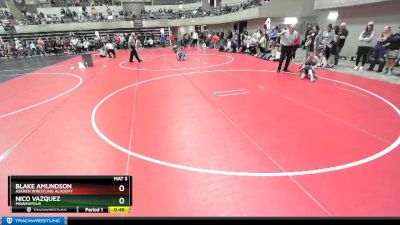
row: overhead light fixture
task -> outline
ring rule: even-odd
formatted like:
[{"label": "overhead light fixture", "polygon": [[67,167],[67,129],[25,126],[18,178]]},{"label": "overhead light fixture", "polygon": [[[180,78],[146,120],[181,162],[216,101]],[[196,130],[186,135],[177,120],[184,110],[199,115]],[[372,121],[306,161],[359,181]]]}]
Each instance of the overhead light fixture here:
[{"label": "overhead light fixture", "polygon": [[284,20],[284,24],[297,24],[298,22],[298,21],[297,17],[285,17]]},{"label": "overhead light fixture", "polygon": [[331,20],[337,20],[338,16],[338,11],[330,11],[328,15],[328,19]]}]

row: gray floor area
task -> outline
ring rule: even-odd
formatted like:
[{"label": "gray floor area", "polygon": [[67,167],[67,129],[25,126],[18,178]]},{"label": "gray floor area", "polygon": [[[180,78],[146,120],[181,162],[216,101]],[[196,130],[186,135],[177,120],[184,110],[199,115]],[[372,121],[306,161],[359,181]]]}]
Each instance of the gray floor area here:
[{"label": "gray floor area", "polygon": [[[367,63],[362,71],[354,70],[355,64],[355,62],[353,61],[344,60],[340,60],[338,65],[334,68],[328,70],[333,70],[339,72],[345,73],[351,75],[359,76],[367,78],[372,79],[389,82],[391,83],[400,84],[400,68],[397,66],[393,72],[395,74],[391,76],[381,74],[374,71],[367,71],[367,69],[371,65]],[[298,63],[302,62],[304,58],[305,54],[305,50],[301,49],[298,49],[296,53],[296,57],[295,61]],[[377,70],[378,65],[377,64],[375,70]]]},{"label": "gray floor area", "polygon": [[375,72],[377,69],[378,65],[376,65],[375,71],[367,71],[368,68],[370,64],[366,64],[363,69],[362,71],[357,71],[353,69],[355,66],[355,62],[353,61],[341,60],[336,68],[332,69],[334,70],[345,73],[353,75],[360,76],[372,79],[384,81],[397,84],[400,84],[400,68],[397,67],[393,72],[395,74],[390,76],[388,75],[384,75],[380,73]]},{"label": "gray floor area", "polygon": [[37,56],[29,58],[24,58],[10,59],[0,58],[0,83],[31,72],[63,61],[70,58],[78,56],[76,55],[57,55],[55,56]]}]

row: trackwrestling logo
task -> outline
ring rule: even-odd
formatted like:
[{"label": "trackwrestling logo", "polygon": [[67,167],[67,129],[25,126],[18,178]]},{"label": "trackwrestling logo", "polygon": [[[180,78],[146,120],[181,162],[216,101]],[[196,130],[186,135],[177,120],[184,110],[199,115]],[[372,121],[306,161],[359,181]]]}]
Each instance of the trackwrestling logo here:
[{"label": "trackwrestling logo", "polygon": [[7,225],[33,225],[39,224],[46,225],[50,224],[51,225],[64,225],[65,219],[64,217],[3,217],[2,220],[2,224],[4,225],[8,224]]}]

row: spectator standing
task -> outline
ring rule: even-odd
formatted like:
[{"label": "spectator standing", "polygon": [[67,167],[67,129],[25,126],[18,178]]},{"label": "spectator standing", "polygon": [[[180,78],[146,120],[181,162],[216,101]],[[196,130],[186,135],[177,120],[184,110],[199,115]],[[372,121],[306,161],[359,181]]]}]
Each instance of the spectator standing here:
[{"label": "spectator standing", "polygon": [[260,52],[263,53],[267,50],[267,37],[266,39],[267,34],[266,34],[262,35],[262,36],[259,41]]},{"label": "spectator standing", "polygon": [[369,71],[373,71],[374,68],[376,64],[380,64],[377,72],[382,72],[383,68],[385,64],[385,54],[387,49],[386,44],[389,43],[389,39],[392,34],[391,33],[391,27],[389,26],[385,26],[381,35],[377,40],[377,42],[373,50],[373,54],[372,55],[370,64]]},{"label": "spectator standing", "polygon": [[[374,46],[372,41],[374,37],[375,33],[374,26],[374,22],[370,21],[364,31],[360,34],[359,39],[359,43],[357,53],[356,61],[356,65],[353,70],[362,70],[367,60],[368,54],[372,51],[373,47]],[[361,58],[362,56],[362,64],[360,67],[358,66]]]},{"label": "spectator standing", "polygon": [[321,44],[322,46],[322,31],[318,31],[316,34],[315,38],[314,39],[314,55],[316,55],[318,57],[320,57],[318,53],[317,55],[319,48]]},{"label": "spectator standing", "polygon": [[346,39],[348,35],[348,31],[346,27],[348,25],[344,22],[340,24],[338,35],[338,39],[336,49],[335,62],[334,64],[335,66],[339,64],[338,63],[340,56],[341,50],[343,49]]},{"label": "spectator standing", "polygon": [[279,28],[277,25],[272,31],[270,35],[271,40],[275,42],[276,44],[278,41],[278,36],[280,32]]},{"label": "spectator standing", "polygon": [[212,38],[214,46],[214,49],[218,49],[218,46],[220,41],[220,37],[215,33],[213,37]]},{"label": "spectator standing", "polygon": [[21,11],[23,14],[25,18],[26,16],[27,10],[26,6],[24,6]]},{"label": "spectator standing", "polygon": [[[330,24],[326,27],[325,31],[322,34],[322,44],[324,45],[325,53],[325,58],[328,60],[330,58],[332,47],[331,43],[334,41],[334,34],[332,24]],[[332,66],[328,64],[324,66],[329,68]]]},{"label": "spectator standing", "polygon": [[45,43],[40,37],[38,40],[38,46],[39,52],[43,57],[45,54]]},{"label": "spectator standing", "polygon": [[117,33],[114,37],[114,41],[115,41],[117,49],[119,47],[121,43],[121,39],[119,35]]},{"label": "spectator standing", "polygon": [[312,33],[308,35],[306,40],[304,46],[306,50],[306,56],[308,56],[310,52],[313,52],[314,54],[314,45],[315,33]]},{"label": "spectator standing", "polygon": [[192,38],[192,42],[194,46],[197,46],[198,44],[198,40],[199,36],[196,30],[193,32]]},{"label": "spectator standing", "polygon": [[298,36],[295,40],[293,46],[292,59],[295,60],[296,54],[297,49],[300,47],[302,42],[301,41],[301,37],[299,33]]},{"label": "spectator standing", "polygon": [[31,55],[36,55],[36,46],[33,40],[31,43],[30,41],[29,47],[31,51]]},{"label": "spectator standing", "polygon": [[399,50],[400,52],[400,25],[398,28],[398,32],[395,34],[390,35],[388,43],[384,45],[389,48],[388,49],[386,52],[385,56],[386,60],[385,71],[384,69],[383,74],[392,75],[392,72],[395,66],[397,60],[399,59],[400,55]]},{"label": "spectator standing", "polygon": [[303,44],[303,49],[306,49],[305,42],[307,41],[307,37],[313,32],[312,24],[307,24],[307,26],[304,37],[306,38],[303,40],[302,46]]},{"label": "spectator standing", "polygon": [[334,63],[337,55],[337,45],[339,38],[339,34],[338,36],[339,30],[339,26],[335,26],[334,29],[334,37],[330,43],[329,42],[328,46],[330,49],[330,57],[328,59],[328,63],[327,67],[329,68],[333,68],[334,67]]},{"label": "spectator standing", "polygon": [[90,44],[88,40],[86,38],[83,43],[83,47],[85,51],[88,51],[89,49]]},{"label": "spectator standing", "polygon": [[222,46],[225,46],[225,42],[226,38],[225,40],[225,34],[223,29],[221,28],[219,35],[218,35]]},{"label": "spectator standing", "polygon": [[170,37],[170,42],[171,46],[174,46],[175,38],[175,37],[172,33],[168,36]]}]

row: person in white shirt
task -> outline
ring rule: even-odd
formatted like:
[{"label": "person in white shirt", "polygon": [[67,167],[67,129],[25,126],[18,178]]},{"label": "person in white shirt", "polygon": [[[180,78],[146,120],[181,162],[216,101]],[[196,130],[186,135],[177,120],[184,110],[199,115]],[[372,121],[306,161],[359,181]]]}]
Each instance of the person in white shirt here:
[{"label": "person in white shirt", "polygon": [[138,39],[135,34],[136,33],[131,33],[131,36],[129,37],[128,44],[129,45],[131,49],[129,62],[133,62],[133,56],[135,56],[139,63],[143,61],[139,58],[139,57],[136,50],[136,44],[137,44],[136,40]]},{"label": "person in white shirt", "polygon": [[197,46],[198,44],[198,36],[199,38],[197,31],[194,31],[193,35],[192,36],[192,42],[194,46]]},{"label": "person in white shirt", "polygon": [[83,44],[83,48],[86,50],[84,51],[88,51],[90,43],[89,42],[86,38]]},{"label": "person in white shirt", "polygon": [[135,44],[137,49],[140,50],[138,49],[143,49],[143,47],[142,42],[138,39],[136,39]]},{"label": "person in white shirt", "polygon": [[150,48],[153,47],[154,41],[151,37],[148,39],[148,43]]},{"label": "person in white shirt", "polygon": [[121,34],[120,37],[120,44],[121,48],[124,48],[126,40],[125,39],[124,35]]},{"label": "person in white shirt", "polygon": [[273,58],[271,59],[274,61],[279,61],[281,57],[281,46],[279,45],[278,47],[278,44],[275,48],[274,54],[275,54]]},{"label": "person in white shirt", "polygon": [[292,58],[293,49],[294,41],[297,39],[298,35],[297,31],[295,29],[296,26],[293,23],[289,28],[289,29],[282,31],[277,37],[281,37],[280,43],[282,47],[281,54],[278,67],[277,72],[280,73],[283,62],[286,57],[286,63],[283,71],[286,72],[290,72],[288,69],[290,62]]},{"label": "person in white shirt", "polygon": [[112,59],[111,53],[113,54],[113,58],[116,58],[115,48],[113,44],[109,42],[106,44],[105,45],[105,46],[107,53],[110,59],[111,57]]},{"label": "person in white shirt", "polygon": [[15,42],[15,48],[18,49],[19,47],[19,43],[22,41],[18,40],[20,39],[14,38]]},{"label": "person in white shirt", "polygon": [[72,38],[70,42],[72,48],[74,52],[76,52],[78,40],[76,38]]},{"label": "person in white shirt", "polygon": [[233,52],[232,46],[232,42],[231,39],[228,39],[227,41],[227,45],[224,50],[226,52]]},{"label": "person in white shirt", "polygon": [[36,55],[36,46],[33,41],[31,42],[30,43],[29,48],[31,49],[31,53],[32,55]]},{"label": "person in white shirt", "polygon": [[106,57],[107,54],[105,50],[104,51],[105,46],[104,46],[98,50],[99,52],[99,56],[102,57]]}]

